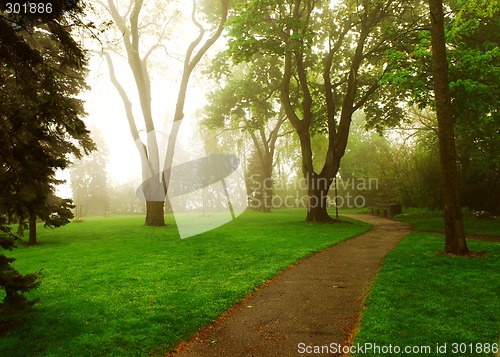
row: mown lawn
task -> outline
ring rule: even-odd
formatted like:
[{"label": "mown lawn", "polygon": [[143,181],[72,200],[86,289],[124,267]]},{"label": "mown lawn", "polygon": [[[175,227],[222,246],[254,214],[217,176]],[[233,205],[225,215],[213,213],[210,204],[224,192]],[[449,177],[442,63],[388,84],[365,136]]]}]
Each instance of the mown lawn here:
[{"label": "mown lawn", "polygon": [[[425,356],[493,356],[494,344],[498,346],[500,335],[500,303],[499,299],[500,287],[500,243],[474,240],[468,240],[468,247],[475,252],[484,252],[484,256],[468,257],[456,257],[439,254],[444,248],[444,238],[442,234],[412,232],[384,259],[383,265],[374,282],[366,300],[366,308],[362,315],[359,332],[355,337],[355,344],[371,344],[379,346],[430,346],[432,353]],[[466,231],[470,233],[481,234],[494,233],[499,231],[498,221],[469,220]],[[419,218],[417,227],[425,230],[436,229],[438,220]],[[388,353],[376,353],[372,350],[358,355],[385,356]],[[447,347],[446,353],[438,353],[436,349],[437,344]],[[412,224],[417,221],[408,219]]]},{"label": "mown lawn", "polygon": [[[174,225],[166,227],[147,227],[143,225],[143,217],[122,217],[102,219],[90,219],[84,223],[72,223],[56,230],[39,228],[39,246],[15,249],[11,254],[17,258],[15,265],[23,274],[43,269],[42,286],[29,296],[40,298],[40,302],[26,312],[13,328],[0,338],[0,356],[140,356],[163,355],[182,341],[190,338],[203,327],[209,324],[267,280],[302,258],[369,229],[368,225],[358,222],[352,224],[312,225],[302,223],[306,213],[301,210],[285,210],[267,214],[247,212],[229,224],[201,235],[181,240]],[[172,217],[168,217],[169,223],[173,223]]]},{"label": "mown lawn", "polygon": [[[472,233],[482,235],[487,235],[500,236],[500,219],[479,219],[471,217],[464,217],[464,223],[465,229],[467,233]],[[410,217],[398,216],[397,220],[407,222],[413,225],[416,230],[426,232],[444,232],[444,224],[443,217]]]}]

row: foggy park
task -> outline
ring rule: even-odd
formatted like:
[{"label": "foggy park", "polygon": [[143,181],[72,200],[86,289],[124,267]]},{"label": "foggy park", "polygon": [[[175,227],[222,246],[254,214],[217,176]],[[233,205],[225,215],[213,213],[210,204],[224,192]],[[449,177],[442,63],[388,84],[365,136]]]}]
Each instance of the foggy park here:
[{"label": "foggy park", "polygon": [[500,120],[498,110],[500,98],[500,2],[496,0],[441,0],[409,1],[375,0],[1,0],[0,11],[0,356],[321,356],[500,356]]}]

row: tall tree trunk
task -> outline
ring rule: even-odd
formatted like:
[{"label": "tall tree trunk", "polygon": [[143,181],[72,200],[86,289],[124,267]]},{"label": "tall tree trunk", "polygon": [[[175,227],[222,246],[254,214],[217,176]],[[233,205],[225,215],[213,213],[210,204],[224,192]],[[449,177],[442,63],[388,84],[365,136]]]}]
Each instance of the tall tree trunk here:
[{"label": "tall tree trunk", "polygon": [[146,217],[145,224],[148,226],[165,226],[164,213],[164,202],[160,201],[146,201]]},{"label": "tall tree trunk", "polygon": [[319,176],[313,173],[308,180],[308,209],[306,218],[306,222],[321,223],[329,223],[335,220],[327,213],[328,199],[329,188],[331,184],[331,180],[324,177]]},{"label": "tall tree trunk", "polygon": [[273,170],[275,146],[279,135],[278,132],[285,118],[284,117],[279,119],[278,123],[274,129],[270,133],[267,139],[264,128],[258,129],[259,137],[252,131],[249,132],[250,136],[251,137],[258,155],[259,162],[261,166],[262,172],[260,179],[260,189],[258,193],[260,196],[260,204],[258,208],[262,212],[271,212],[273,207],[273,193],[274,183],[272,178]]},{"label": "tall tree trunk", "polygon": [[308,198],[307,213],[305,221],[315,223],[328,223],[333,220],[327,212],[327,199],[330,185],[332,181],[326,177],[315,173],[312,158],[313,158],[309,130],[299,132],[299,138],[301,146],[302,164],[302,171],[306,182]]},{"label": "tall tree trunk", "polygon": [[37,244],[37,239],[36,222],[37,218],[36,214],[29,214],[29,219],[28,217],[29,225],[29,240],[28,245],[32,246]]},{"label": "tall tree trunk", "polygon": [[262,163],[263,167],[262,184],[262,200],[263,198],[261,209],[262,212],[271,212],[272,210],[273,189],[272,172],[273,162],[272,158],[267,153],[265,159]]},{"label": "tall tree trunk", "polygon": [[[327,211],[326,206],[314,206],[310,204],[309,204],[306,218],[305,222],[316,223],[329,223],[334,221],[334,218],[333,218],[329,215]],[[316,200],[313,201],[316,202]]]},{"label": "tall tree trunk", "polygon": [[454,121],[452,109],[448,75],[448,64],[446,55],[443,6],[441,0],[429,0],[429,4],[431,16],[431,24],[434,86],[437,115],[440,156],[440,161],[444,207],[445,239],[445,252],[458,255],[466,255],[469,251],[466,242],[460,202],[458,173],[456,161],[456,153],[454,131]]}]

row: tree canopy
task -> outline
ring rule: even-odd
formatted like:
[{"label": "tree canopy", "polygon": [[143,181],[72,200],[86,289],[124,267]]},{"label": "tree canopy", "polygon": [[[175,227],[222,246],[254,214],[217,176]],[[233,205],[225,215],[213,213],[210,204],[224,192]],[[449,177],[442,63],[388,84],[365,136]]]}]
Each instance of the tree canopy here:
[{"label": "tree canopy", "polygon": [[[380,90],[382,76],[393,68],[394,61],[386,52],[403,39],[418,25],[420,2],[410,5],[394,1],[363,1],[323,2],[310,0],[284,1],[252,1],[239,3],[229,22],[229,46],[227,53],[234,63],[251,62],[261,58],[270,63],[277,63],[280,70],[280,98],[287,117],[300,139],[302,158],[302,172],[309,187],[308,194],[310,198],[307,221],[330,221],[326,211],[326,196],[333,179],[338,172],[341,158],[344,154],[347,143],[352,114],[363,107],[380,123],[395,118],[401,118],[402,109],[398,104],[398,98]],[[311,138],[319,133],[329,138],[322,162],[316,160]]]},{"label": "tree canopy", "polygon": [[272,177],[276,148],[278,139],[284,135],[282,127],[286,120],[286,116],[280,103],[280,69],[277,61],[270,63],[257,59],[251,63],[243,63],[230,69],[227,67],[226,56],[222,55],[212,66],[211,73],[217,80],[225,83],[223,87],[218,87],[209,94],[209,104],[206,108],[206,118],[203,123],[211,128],[230,130],[237,135],[239,130],[243,135],[248,134],[252,142],[258,164],[257,170],[252,173],[250,180],[260,188],[253,191],[252,207],[267,212],[271,211],[273,194],[272,185]]}]

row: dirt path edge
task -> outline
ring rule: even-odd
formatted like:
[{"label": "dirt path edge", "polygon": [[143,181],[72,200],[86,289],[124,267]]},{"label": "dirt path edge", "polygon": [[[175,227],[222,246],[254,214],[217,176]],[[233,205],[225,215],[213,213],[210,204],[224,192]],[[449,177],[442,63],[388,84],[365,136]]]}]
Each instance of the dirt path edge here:
[{"label": "dirt path edge", "polygon": [[385,255],[404,237],[412,230],[409,224],[369,215],[344,215],[373,225],[372,230],[315,254],[299,262],[268,283],[261,287],[217,322],[199,333],[194,339],[180,345],[176,352],[169,355],[182,357],[217,356],[285,356],[316,355],[310,352],[316,347],[322,349],[322,356],[341,355],[335,350],[348,343],[357,324],[366,292],[378,270]]}]

